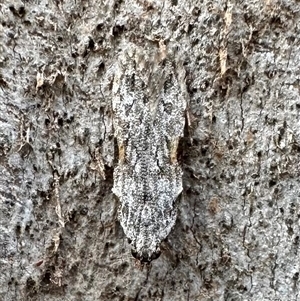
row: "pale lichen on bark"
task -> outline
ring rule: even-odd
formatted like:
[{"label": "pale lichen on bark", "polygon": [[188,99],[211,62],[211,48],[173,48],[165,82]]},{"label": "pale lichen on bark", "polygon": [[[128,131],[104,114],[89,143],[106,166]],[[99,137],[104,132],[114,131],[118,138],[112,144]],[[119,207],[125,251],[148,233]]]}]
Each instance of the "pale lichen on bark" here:
[{"label": "pale lichen on bark", "polygon": [[182,191],[182,170],[177,160],[177,151],[179,139],[183,136],[185,120],[186,99],[184,93],[184,69],[173,59],[172,54],[165,54],[165,48],[150,52],[131,44],[120,54],[115,71],[115,77],[113,87],[113,95],[114,129],[119,151],[118,165],[115,167],[113,192],[120,199],[119,220],[132,246],[132,254],[142,262],[149,262],[159,256],[160,252],[159,246],[162,240],[167,237],[175,223],[177,212],[175,204],[176,199]]}]

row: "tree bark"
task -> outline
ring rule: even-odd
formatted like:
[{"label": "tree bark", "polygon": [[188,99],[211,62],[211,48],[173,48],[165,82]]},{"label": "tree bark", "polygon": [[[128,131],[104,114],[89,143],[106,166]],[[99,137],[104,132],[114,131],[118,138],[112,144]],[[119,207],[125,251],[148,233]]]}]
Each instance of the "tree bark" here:
[{"label": "tree bark", "polygon": [[[299,300],[299,228],[300,206],[299,163],[300,155],[299,40],[300,4],[296,1],[207,1],[129,1],[71,1],[2,0],[0,4],[0,236],[0,300],[125,300]],[[176,59],[182,62],[186,73],[185,82],[188,93],[188,126],[181,159],[183,168],[183,198],[178,203],[178,217],[174,228],[161,246],[162,254],[148,266],[138,267],[130,252],[130,247],[117,218],[118,201],[112,195],[115,149],[111,110],[113,66],[124,46],[131,43],[150,50],[162,47],[176,49]]]}]

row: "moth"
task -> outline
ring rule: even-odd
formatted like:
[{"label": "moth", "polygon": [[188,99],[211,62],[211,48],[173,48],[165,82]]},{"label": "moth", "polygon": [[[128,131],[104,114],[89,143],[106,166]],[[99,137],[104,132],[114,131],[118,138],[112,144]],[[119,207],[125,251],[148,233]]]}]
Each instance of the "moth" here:
[{"label": "moth", "polygon": [[169,234],[176,221],[177,213],[175,202],[183,190],[182,181],[182,169],[177,160],[177,152],[179,141],[184,134],[186,102],[185,89],[185,75],[184,68],[174,60],[174,56],[167,54],[161,55],[158,50],[145,49],[132,44],[119,55],[117,64],[114,69],[114,75],[112,103],[114,135],[116,139],[118,148],[118,162],[113,175],[114,183],[112,191],[118,197],[120,204],[118,215],[120,223],[132,248],[132,255],[142,263],[148,263],[160,256],[160,244]]}]

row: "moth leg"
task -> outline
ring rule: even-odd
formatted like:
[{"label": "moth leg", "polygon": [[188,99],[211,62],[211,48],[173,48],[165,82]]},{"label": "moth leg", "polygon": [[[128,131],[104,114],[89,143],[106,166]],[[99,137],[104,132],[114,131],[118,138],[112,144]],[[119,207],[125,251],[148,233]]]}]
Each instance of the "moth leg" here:
[{"label": "moth leg", "polygon": [[179,138],[175,138],[171,141],[170,146],[170,160],[171,164],[176,164],[177,162],[177,153],[179,141]]},{"label": "moth leg", "polygon": [[184,133],[184,137],[188,137],[191,145],[193,144],[193,140],[192,135],[197,125],[197,121],[196,117],[192,114],[189,108],[186,108],[185,113],[185,124]]},{"label": "moth leg", "polygon": [[125,160],[125,147],[124,143],[120,142],[118,142],[118,152],[119,162],[120,164],[124,164]]}]

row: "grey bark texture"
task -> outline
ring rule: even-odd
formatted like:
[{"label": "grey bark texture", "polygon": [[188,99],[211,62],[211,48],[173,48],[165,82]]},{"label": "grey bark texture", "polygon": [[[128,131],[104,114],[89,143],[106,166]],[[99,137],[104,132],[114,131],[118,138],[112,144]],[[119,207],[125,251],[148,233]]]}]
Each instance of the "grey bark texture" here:
[{"label": "grey bark texture", "polygon": [[[299,300],[299,237],[300,199],[299,167],[300,153],[299,43],[300,2],[291,0],[239,1],[177,1],[94,1],[0,0],[0,271],[0,300],[127,300]],[[143,269],[137,266],[130,253],[130,246],[117,219],[118,202],[112,194],[115,147],[111,110],[113,73],[111,69],[125,45],[130,43],[149,49],[175,49],[175,56],[185,67],[189,109],[187,113],[190,122],[182,148],[181,160],[183,168],[183,198],[178,203],[178,216],[175,226],[161,246],[162,255]]]}]

